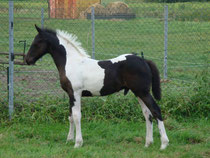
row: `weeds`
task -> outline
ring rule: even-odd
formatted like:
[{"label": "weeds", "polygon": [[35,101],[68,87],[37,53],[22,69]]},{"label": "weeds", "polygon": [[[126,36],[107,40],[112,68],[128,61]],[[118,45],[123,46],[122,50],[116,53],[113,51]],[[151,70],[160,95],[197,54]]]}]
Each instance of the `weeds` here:
[{"label": "weeds", "polygon": [[[187,87],[183,87],[183,91],[179,91],[168,89],[169,86],[174,86],[176,82],[167,83],[168,86],[162,85],[162,89],[163,95],[162,100],[158,103],[160,106],[165,119],[170,118],[181,120],[188,118],[204,118],[209,119],[210,104],[208,84],[208,77],[205,75],[202,77],[196,78],[196,86],[192,85]],[[144,120],[141,109],[136,97],[130,92],[125,96],[121,93],[114,94],[106,97],[102,97],[82,98],[82,115],[84,119],[89,120],[120,120],[135,121],[133,122]],[[15,112],[13,117],[15,122],[33,121],[46,122],[65,122],[68,120],[69,108],[68,98],[55,98],[47,96],[44,96],[32,102],[24,101],[26,102],[19,101],[15,101]],[[6,102],[2,102],[0,112],[1,123],[8,120],[8,108]],[[205,74],[207,73],[205,72],[202,73]]]}]

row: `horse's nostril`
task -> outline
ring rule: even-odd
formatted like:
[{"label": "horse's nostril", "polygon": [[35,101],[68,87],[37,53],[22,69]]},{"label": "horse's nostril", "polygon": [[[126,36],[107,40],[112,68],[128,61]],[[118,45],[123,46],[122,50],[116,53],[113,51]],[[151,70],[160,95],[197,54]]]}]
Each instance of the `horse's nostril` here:
[{"label": "horse's nostril", "polygon": [[26,64],[29,65],[30,65],[30,62],[27,60],[25,60]]},{"label": "horse's nostril", "polygon": [[30,65],[34,63],[33,59],[26,56],[24,60],[27,65]]},{"label": "horse's nostril", "polygon": [[24,63],[27,63],[27,59],[25,55],[24,59]]},{"label": "horse's nostril", "polygon": [[29,65],[31,64],[27,61],[29,60],[26,60],[27,65]]}]

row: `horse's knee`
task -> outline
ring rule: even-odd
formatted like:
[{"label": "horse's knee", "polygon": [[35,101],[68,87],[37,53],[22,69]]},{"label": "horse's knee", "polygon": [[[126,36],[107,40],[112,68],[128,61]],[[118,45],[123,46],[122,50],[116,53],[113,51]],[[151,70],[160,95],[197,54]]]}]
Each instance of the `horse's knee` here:
[{"label": "horse's knee", "polygon": [[69,115],[69,122],[72,124],[74,122],[72,114],[70,117]]}]

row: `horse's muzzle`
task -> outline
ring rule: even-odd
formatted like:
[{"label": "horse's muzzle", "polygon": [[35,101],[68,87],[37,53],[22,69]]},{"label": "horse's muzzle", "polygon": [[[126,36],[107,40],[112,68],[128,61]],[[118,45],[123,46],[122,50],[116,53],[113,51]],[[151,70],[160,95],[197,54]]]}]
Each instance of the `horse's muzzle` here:
[{"label": "horse's muzzle", "polygon": [[24,62],[28,65],[35,65],[35,61],[31,58],[26,56],[24,60]]}]

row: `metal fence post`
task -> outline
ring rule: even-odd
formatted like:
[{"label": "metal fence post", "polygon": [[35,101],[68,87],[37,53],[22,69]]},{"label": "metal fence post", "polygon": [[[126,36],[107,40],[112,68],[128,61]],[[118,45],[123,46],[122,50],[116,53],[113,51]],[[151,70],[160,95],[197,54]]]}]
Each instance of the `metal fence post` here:
[{"label": "metal fence post", "polygon": [[9,86],[8,84],[9,90],[9,117],[10,121],[12,119],[12,115],[14,110],[14,103],[13,99],[14,95],[13,82],[14,64],[14,56],[13,39],[13,8],[14,4],[13,6],[13,1],[9,1]]},{"label": "metal fence post", "polygon": [[92,59],[95,59],[95,11],[93,5],[91,8],[91,17],[92,31]]},{"label": "metal fence post", "polygon": [[41,8],[41,27],[43,30],[44,26],[44,8]]},{"label": "metal fence post", "polygon": [[[41,27],[43,30],[44,26],[44,8],[41,8]],[[42,61],[42,58],[40,58],[40,61]]]},{"label": "metal fence post", "polygon": [[168,7],[169,6],[165,5],[164,14],[164,79],[167,79],[168,76],[167,71],[167,54],[168,44],[167,46],[168,42]]}]

